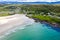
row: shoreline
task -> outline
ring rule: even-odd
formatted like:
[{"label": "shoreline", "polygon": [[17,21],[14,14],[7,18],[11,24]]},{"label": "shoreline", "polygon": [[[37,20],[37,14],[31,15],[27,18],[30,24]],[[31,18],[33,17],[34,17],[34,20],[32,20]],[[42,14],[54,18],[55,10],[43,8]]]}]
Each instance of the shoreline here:
[{"label": "shoreline", "polygon": [[41,20],[41,19],[30,16],[26,15],[26,16],[35,20],[35,22],[39,22],[43,24],[47,24],[53,27],[54,28],[60,28],[60,27],[59,23],[54,22],[50,22],[46,20]]},{"label": "shoreline", "polygon": [[[19,25],[30,24],[34,22],[34,20],[29,18],[23,14],[15,14],[15,15],[3,17],[0,17],[0,35],[2,35],[7,31],[12,29]],[[3,20],[3,21],[2,22],[2,20]]]},{"label": "shoreline", "polygon": [[48,24],[53,27],[60,28],[60,25],[56,23],[52,23],[42,20],[35,18],[31,18],[35,20],[35,22],[39,22],[43,24]]}]

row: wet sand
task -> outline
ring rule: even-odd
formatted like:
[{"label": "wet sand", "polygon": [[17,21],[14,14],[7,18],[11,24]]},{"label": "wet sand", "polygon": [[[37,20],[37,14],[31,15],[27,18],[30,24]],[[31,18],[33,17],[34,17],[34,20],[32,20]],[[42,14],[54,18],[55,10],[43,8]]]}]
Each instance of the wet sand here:
[{"label": "wet sand", "polygon": [[0,17],[0,35],[4,33],[6,31],[10,30],[18,25],[22,25],[28,23],[29,21],[32,22],[31,20],[33,20],[27,17],[23,14],[16,14],[14,15],[2,17]]}]

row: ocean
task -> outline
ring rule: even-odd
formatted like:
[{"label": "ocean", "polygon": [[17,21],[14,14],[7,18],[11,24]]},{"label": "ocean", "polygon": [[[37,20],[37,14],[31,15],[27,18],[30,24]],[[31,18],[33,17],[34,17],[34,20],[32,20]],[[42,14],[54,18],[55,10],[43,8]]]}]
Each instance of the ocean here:
[{"label": "ocean", "polygon": [[5,36],[2,40],[60,40],[60,29],[58,28],[54,28],[51,26],[47,24],[42,24],[38,22],[39,23],[35,23],[28,25],[25,26],[21,29],[17,29],[16,32],[14,32],[9,35]]}]

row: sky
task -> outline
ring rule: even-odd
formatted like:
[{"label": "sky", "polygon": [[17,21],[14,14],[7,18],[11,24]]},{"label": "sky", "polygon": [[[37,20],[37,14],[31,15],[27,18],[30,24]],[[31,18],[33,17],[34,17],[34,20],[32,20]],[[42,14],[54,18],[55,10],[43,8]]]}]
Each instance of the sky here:
[{"label": "sky", "polygon": [[53,2],[60,1],[60,0],[0,0],[0,2],[7,1],[12,1],[23,2]]}]

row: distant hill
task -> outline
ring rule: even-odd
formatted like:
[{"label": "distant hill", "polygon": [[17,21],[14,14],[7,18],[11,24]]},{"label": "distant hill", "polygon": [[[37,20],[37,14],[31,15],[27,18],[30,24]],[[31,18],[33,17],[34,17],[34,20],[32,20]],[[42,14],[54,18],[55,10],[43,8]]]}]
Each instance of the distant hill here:
[{"label": "distant hill", "polygon": [[0,2],[0,4],[60,4],[60,1],[56,2],[12,2],[2,1],[4,2]]}]

